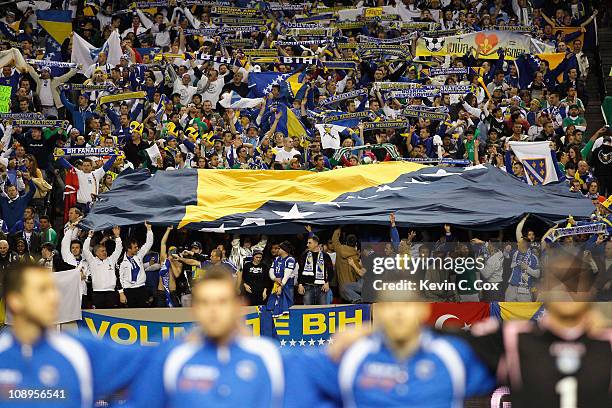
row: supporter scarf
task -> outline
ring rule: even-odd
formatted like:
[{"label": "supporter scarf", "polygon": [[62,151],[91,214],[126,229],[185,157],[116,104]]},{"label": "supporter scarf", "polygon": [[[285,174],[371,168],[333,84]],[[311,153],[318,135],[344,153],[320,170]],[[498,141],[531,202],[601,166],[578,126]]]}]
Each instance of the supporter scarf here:
[{"label": "supporter scarf", "polygon": [[67,129],[69,125],[69,121],[59,120],[48,120],[26,119],[18,119],[13,122],[14,126],[25,127],[43,127],[60,128]]},{"label": "supporter scarf", "polygon": [[155,0],[153,1],[141,1],[133,3],[132,4],[131,8],[144,9],[159,7],[166,7],[170,6],[168,0]]},{"label": "supporter scarf", "polygon": [[322,28],[293,28],[288,30],[288,35],[296,37],[301,36],[329,37],[333,36],[337,31],[337,29],[333,27],[324,27]]},{"label": "supporter scarf", "polygon": [[188,36],[194,35],[198,35],[202,36],[211,37],[216,35],[218,31],[218,28],[212,27],[204,27],[202,28],[187,28],[183,30],[184,34]]},{"label": "supporter scarf", "polygon": [[446,165],[459,166],[469,166],[472,162],[467,159],[451,159],[445,158],[441,159],[433,158],[403,158],[402,161],[421,163],[437,163]]},{"label": "supporter scarf", "polygon": [[229,58],[220,56],[216,56],[202,53],[196,53],[192,55],[187,55],[187,59],[194,59],[198,60],[209,61],[237,66],[242,66],[239,60],[235,58]]},{"label": "supporter scarf", "polygon": [[44,120],[44,115],[40,113],[0,113],[0,119],[5,120],[3,119],[14,120],[25,119]]},{"label": "supporter scarf", "polygon": [[234,48],[245,48],[249,49],[254,47],[255,45],[254,41],[250,38],[223,38],[221,41],[221,45],[228,46]]},{"label": "supporter scarf", "polygon": [[521,32],[526,33],[530,33],[534,31],[535,31],[535,26],[523,26],[525,25],[513,26],[506,25],[504,26],[494,26],[493,30],[507,31],[511,31],[521,33]]},{"label": "supporter scarf", "polygon": [[439,89],[441,93],[446,94],[464,94],[471,93],[475,92],[475,87],[472,85],[442,85],[440,86],[425,86],[422,88],[434,88],[434,87]]},{"label": "supporter scarf", "polygon": [[367,96],[368,92],[365,88],[356,90],[340,94],[328,97],[321,102],[321,105],[326,106],[341,101],[354,98],[363,96]]},{"label": "supporter scarf", "polygon": [[440,90],[436,88],[424,88],[419,87],[415,88],[401,90],[394,90],[388,91],[387,97],[394,98],[424,98],[433,97],[437,96],[441,94]]},{"label": "supporter scarf", "polygon": [[319,251],[317,257],[316,266],[313,265],[313,255],[312,251],[308,251],[307,255],[305,260],[304,269],[302,273],[305,276],[314,276],[314,283],[322,286],[325,282],[325,266],[324,257],[322,251]]},{"label": "supporter scarf", "polygon": [[300,11],[304,10],[305,6],[301,4],[290,4],[270,3],[264,3],[266,8],[273,11]]},{"label": "supporter scarf", "polygon": [[286,22],[281,24],[283,28],[291,29],[296,28],[308,29],[309,27],[310,29],[317,28],[326,28],[326,25],[325,25],[321,23],[296,23]]},{"label": "supporter scarf", "polygon": [[296,17],[295,20],[296,23],[306,23],[310,22],[323,21],[328,20],[333,21],[337,20],[333,13],[321,13],[323,14],[319,14],[306,17]]},{"label": "supporter scarf", "polygon": [[284,64],[295,65],[314,65],[318,63],[319,61],[317,57],[313,56],[307,57],[309,56],[303,57],[287,57],[283,56],[278,59]]},{"label": "supporter scarf", "polygon": [[267,30],[267,26],[263,25],[245,25],[243,26],[237,26],[225,27],[218,29],[218,34],[222,35],[241,33],[262,32]]},{"label": "supporter scarf", "polygon": [[554,229],[550,236],[550,240],[554,242],[555,241],[562,237],[578,235],[585,234],[598,234],[606,232],[606,225],[602,223],[590,223],[573,227],[563,228]]},{"label": "supporter scarf", "polygon": [[395,61],[401,60],[405,60],[407,56],[407,51],[404,50],[383,48],[377,49],[378,48],[366,49],[361,49],[361,48],[356,51],[361,57],[363,59],[376,58],[380,58],[381,55],[386,55],[400,57]]},{"label": "supporter scarf", "polygon": [[438,86],[434,85],[424,85],[422,86],[417,86],[403,90],[394,91],[390,91],[391,97],[400,98],[423,97],[431,97],[443,94],[466,94],[475,91],[474,87],[471,85],[442,85]]},{"label": "supporter scarf", "polygon": [[413,39],[413,34],[408,34],[403,36],[395,38],[383,39],[363,35],[359,35],[359,39],[361,43],[366,43],[378,45],[379,44],[399,44],[409,42]]},{"label": "supporter scarf", "polygon": [[402,20],[400,16],[396,14],[385,14],[378,16],[379,15],[369,16],[363,16],[363,20],[367,22],[371,22],[390,21],[397,21]]},{"label": "supporter scarf", "polygon": [[126,256],[131,265],[131,283],[136,283],[140,269],[139,265],[138,264],[133,257]]},{"label": "supporter scarf", "polygon": [[295,41],[277,41],[276,40],[275,45],[281,46],[302,46],[319,45],[323,45],[332,43],[334,42],[330,39],[319,39],[315,40]]},{"label": "supporter scarf", "polygon": [[402,115],[409,117],[423,118],[427,118],[433,120],[445,120],[448,114],[447,112],[444,112],[432,110],[416,109],[413,107],[407,107],[402,111]]},{"label": "supporter scarf", "polygon": [[225,6],[214,6],[210,9],[212,14],[224,15],[245,16],[253,17],[259,13],[259,10],[252,8],[245,8]]},{"label": "supporter scarf", "polygon": [[26,63],[33,65],[46,66],[53,67],[72,68],[76,68],[79,64],[66,62],[56,61],[46,60],[30,59],[26,59]]},{"label": "supporter scarf", "polygon": [[329,69],[334,70],[338,69],[339,70],[355,70],[356,68],[356,62],[354,61],[342,60],[338,60],[334,61],[320,61],[320,64],[324,69],[329,70]]},{"label": "supporter scarf", "polygon": [[164,289],[165,294],[166,298],[166,303],[168,307],[174,307],[171,296],[170,291],[170,270],[171,268],[169,259],[166,259],[159,272],[161,282]]},{"label": "supporter scarf", "polygon": [[231,2],[230,1],[222,0],[213,1],[193,0],[181,0],[180,2],[183,7],[186,6],[204,6],[202,7],[209,6],[230,6]]},{"label": "supporter scarf", "polygon": [[122,152],[116,148],[110,147],[91,147],[69,148],[56,148],[54,152],[54,157],[61,157],[65,156],[74,157],[102,156],[117,156],[122,154]]},{"label": "supporter scarf", "polygon": [[336,22],[332,24],[332,26],[342,30],[346,30],[357,29],[363,28],[366,24],[365,22],[351,21],[343,21],[341,22]]},{"label": "supporter scarf", "polygon": [[243,51],[244,55],[251,57],[277,57],[278,55],[278,50],[274,49],[253,49],[251,50],[245,50]]},{"label": "supporter scarf", "polygon": [[359,48],[359,44],[355,43],[339,43],[335,46],[339,49],[352,49],[354,50]]},{"label": "supporter scarf", "polygon": [[416,83],[406,82],[373,82],[373,89],[384,90],[394,90],[409,89],[418,87],[420,84]]},{"label": "supporter scarf", "polygon": [[249,18],[227,17],[213,17],[212,19],[213,23],[221,25],[247,25],[252,24],[257,25],[261,24],[262,20],[257,18]]},{"label": "supporter scarf", "polygon": [[433,68],[428,68],[428,72],[425,72],[430,76],[450,75],[457,74],[470,74],[470,68],[466,67],[450,67],[446,68],[442,67],[431,67]]},{"label": "supporter scarf", "polygon": [[406,120],[386,120],[384,121],[374,122],[370,122],[364,123],[364,130],[385,129],[399,129],[404,128],[410,126]]},{"label": "supporter scarf", "polygon": [[148,94],[144,91],[139,91],[137,92],[131,92],[113,95],[102,96],[98,100],[98,106],[101,106],[103,104],[113,102],[135,99],[146,99]]},{"label": "supporter scarf", "polygon": [[461,30],[457,29],[451,29],[447,30],[443,30],[425,31],[419,32],[420,37],[436,38],[456,35],[461,33]]},{"label": "supporter scarf", "polygon": [[399,30],[404,29],[423,31],[426,30],[435,30],[440,27],[440,23],[430,22],[393,22],[390,24],[390,28]]},{"label": "supporter scarf", "polygon": [[329,123],[337,121],[352,119],[356,119],[369,118],[374,119],[376,115],[372,112],[361,111],[361,112],[338,114],[325,115],[323,118],[323,123]]},{"label": "supporter scarf", "polygon": [[372,43],[367,42],[367,43],[358,43],[358,49],[363,50],[391,50],[398,51],[409,52],[409,47],[404,44],[382,43]]},{"label": "supporter scarf", "polygon": [[111,92],[115,91],[117,88],[112,84],[74,84],[69,83],[61,85],[64,90],[81,91],[88,91],[101,90]]}]

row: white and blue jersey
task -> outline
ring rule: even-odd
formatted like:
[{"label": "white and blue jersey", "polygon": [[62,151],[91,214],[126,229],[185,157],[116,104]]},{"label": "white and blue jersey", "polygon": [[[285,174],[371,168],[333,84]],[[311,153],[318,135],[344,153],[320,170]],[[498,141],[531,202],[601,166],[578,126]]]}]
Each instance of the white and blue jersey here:
[{"label": "white and blue jersey", "polygon": [[355,343],[344,353],[340,363],[335,363],[324,353],[305,355],[301,358],[302,370],[295,370],[297,375],[290,377],[297,383],[289,388],[298,387],[309,391],[295,400],[289,401],[287,406],[294,407],[323,406],[364,407],[458,408],[463,407],[464,398],[476,395],[483,395],[493,390],[495,378],[462,339],[453,336],[439,335],[427,329],[422,332],[419,347],[405,361],[399,361],[385,343],[384,336],[378,332]]},{"label": "white and blue jersey", "polygon": [[129,406],[146,408],[221,407],[259,407],[266,408],[282,406],[284,393],[284,368],[281,355],[276,346],[269,340],[252,337],[237,337],[225,346],[220,346],[202,336],[194,334],[156,349],[131,390]]},{"label": "white and blue jersey", "polygon": [[21,344],[9,329],[0,335],[0,407],[21,407],[36,408],[40,407],[83,408],[91,408],[96,400],[110,395],[127,386],[138,372],[142,361],[140,354],[134,352],[134,347],[114,345],[100,340],[76,338],[70,335],[48,331],[32,345]]}]

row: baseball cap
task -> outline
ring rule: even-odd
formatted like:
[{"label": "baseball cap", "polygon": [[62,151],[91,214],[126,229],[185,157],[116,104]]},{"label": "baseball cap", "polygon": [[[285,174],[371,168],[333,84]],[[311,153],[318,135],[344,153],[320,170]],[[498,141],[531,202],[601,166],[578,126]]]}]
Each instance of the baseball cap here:
[{"label": "baseball cap", "polygon": [[197,248],[201,250],[203,249],[202,245],[199,241],[195,241],[191,244],[191,248]]}]

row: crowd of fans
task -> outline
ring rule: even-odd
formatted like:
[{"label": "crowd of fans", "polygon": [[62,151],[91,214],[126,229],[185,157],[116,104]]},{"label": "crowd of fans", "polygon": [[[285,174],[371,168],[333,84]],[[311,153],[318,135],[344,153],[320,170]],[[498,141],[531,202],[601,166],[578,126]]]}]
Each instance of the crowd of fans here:
[{"label": "crowd of fans", "polygon": [[[367,260],[356,233],[307,230],[301,237],[234,237],[169,229],[156,235],[147,223],[145,243],[139,226],[95,233],[80,230],[78,223],[122,172],[143,169],[155,172],[192,168],[205,169],[324,170],[394,159],[385,149],[362,147],[392,144],[402,159],[419,160],[461,159],[473,164],[491,164],[527,182],[524,169],[508,148],[509,141],[549,141],[570,189],[591,199],[605,216],[609,211],[601,198],[612,194],[612,139],[607,128],[591,129],[583,116],[588,103],[586,80],[594,80],[581,38],[598,14],[586,1],[410,0],[318,1],[306,6],[244,1],[191,3],[171,0],[131,6],[124,1],[70,2],[74,32],[100,50],[92,66],[67,68],[54,77],[50,66],[25,63],[29,58],[38,58],[47,38],[31,6],[8,6],[0,23],[7,26],[19,21],[18,32],[3,31],[0,84],[12,86],[11,114],[42,113],[47,120],[67,120],[67,126],[41,127],[21,126],[6,114],[2,129],[0,168],[3,238],[0,242],[0,269],[16,262],[36,261],[58,270],[81,268],[85,307],[107,308],[126,304],[131,307],[189,305],[190,283],[210,265],[224,264],[237,278],[237,286],[252,304],[272,304],[281,311],[294,302],[294,290],[305,304],[326,304],[335,300],[359,303]],[[465,235],[469,244],[444,245],[416,244],[415,231],[402,240],[391,216],[391,242],[385,253],[482,254],[488,262],[480,274],[487,281],[504,283],[499,293],[484,295],[474,290],[430,294],[433,300],[532,300],[537,279],[539,242],[532,230],[523,237],[521,223],[513,246],[502,240]],[[501,48],[496,59],[483,59],[479,48],[458,57],[416,57],[416,39],[424,33],[396,22],[431,23],[431,30],[451,30],[453,34],[530,25],[532,36],[566,55],[555,70],[544,59],[523,88],[524,75]],[[331,26],[326,21],[318,27],[329,28],[342,21],[343,10],[383,6],[383,15],[399,15],[398,19],[358,17],[328,36],[301,36],[299,30],[320,21],[300,18],[319,15],[312,10],[334,6],[338,17]],[[227,108],[220,102],[225,96],[254,99],[248,76],[261,72],[298,73],[300,92],[292,93],[284,80],[270,83],[266,96],[251,108]],[[388,82],[440,85],[476,85],[469,93],[409,98],[392,98],[378,84]],[[366,113],[339,135],[346,154],[334,157],[335,149],[323,148],[318,127],[330,110],[351,114]],[[421,106],[446,112],[445,120],[411,117],[406,128],[368,128],[367,123],[396,119],[406,106]],[[600,270],[602,296],[610,296],[609,262],[611,245],[599,238],[589,248],[594,273]],[[403,53],[360,53],[360,44],[405,37]],[[438,231],[419,231],[419,239],[446,244],[458,240],[449,225]],[[118,65],[111,65],[105,43],[116,29],[120,35],[122,54]],[[56,148],[111,148],[103,155],[82,157],[56,154]],[[428,75],[429,67],[471,67],[469,74]],[[144,92],[144,96],[101,103],[100,98],[130,92]],[[73,35],[61,45],[61,61],[72,61]],[[219,7],[255,7],[256,13],[215,10]],[[304,132],[298,135],[287,123],[289,114],[296,118]],[[323,105],[324,100],[351,92],[356,95]],[[249,50],[271,51],[272,57],[250,56]],[[438,271],[421,271],[431,279],[444,280]],[[577,27],[570,35],[559,27]],[[314,65],[298,57],[316,57]],[[246,22],[233,29],[230,20]]]}]

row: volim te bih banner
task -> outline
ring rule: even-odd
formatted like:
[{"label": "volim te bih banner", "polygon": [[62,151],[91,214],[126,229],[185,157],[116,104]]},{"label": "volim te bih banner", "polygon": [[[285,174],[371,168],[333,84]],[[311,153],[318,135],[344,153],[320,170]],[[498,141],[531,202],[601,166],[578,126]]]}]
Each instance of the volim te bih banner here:
[{"label": "volim te bih banner", "polygon": [[[118,344],[129,345],[155,346],[161,342],[181,337],[190,330],[193,324],[187,309],[130,309],[129,314],[132,318],[126,318],[128,310],[117,312],[113,310],[90,310],[82,312],[82,320],[77,323],[80,331],[88,332],[96,337],[109,339]],[[312,347],[326,344],[331,335],[349,328],[358,327],[371,320],[371,306],[367,304],[360,305],[298,306],[291,308],[289,314],[275,319],[273,333],[266,334],[277,338],[282,346],[293,347]],[[245,308],[244,320],[247,332],[255,336],[263,335],[262,315],[256,307]],[[161,320],[173,314],[175,318],[168,318],[164,321],[145,320],[146,315],[151,316],[153,312]]]}]

